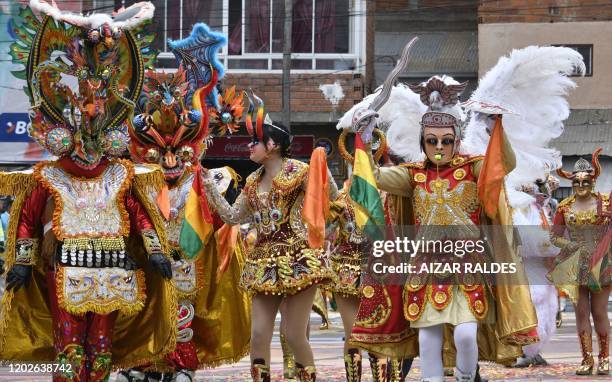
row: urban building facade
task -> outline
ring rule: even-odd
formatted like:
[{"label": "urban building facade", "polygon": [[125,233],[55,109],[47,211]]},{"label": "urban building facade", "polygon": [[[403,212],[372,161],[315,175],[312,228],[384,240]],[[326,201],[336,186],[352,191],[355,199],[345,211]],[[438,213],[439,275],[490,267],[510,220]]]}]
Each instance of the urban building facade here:
[{"label": "urban building facade", "polygon": [[[293,5],[291,84],[291,128],[295,137],[294,156],[306,160],[314,146],[326,147],[332,172],[339,182],[348,176],[347,166],[339,155],[337,144],[339,133],[335,128],[336,120],[362,98],[376,89],[395,65],[402,46],[416,35],[420,41],[414,46],[408,70],[399,77],[402,82],[417,83],[437,74],[447,74],[470,84],[462,97],[467,98],[476,87],[479,78],[503,56],[513,49],[533,45],[561,45],[574,47],[583,55],[587,69],[585,76],[574,78],[578,86],[568,97],[572,111],[563,135],[552,143],[564,154],[564,167],[570,167],[578,157],[588,155],[598,147],[604,148],[601,158],[604,170],[598,185],[599,189],[610,189],[612,185],[612,72],[608,67],[612,59],[612,46],[608,41],[612,31],[612,6],[608,1],[554,0],[467,1],[433,0],[294,0]],[[195,22],[204,22],[229,38],[219,55],[226,69],[222,88],[251,89],[264,100],[267,110],[275,121],[281,121],[282,99],[282,56],[284,0],[152,0],[156,7],[154,22],[151,26],[157,34],[154,47],[159,50],[157,68],[166,71],[176,70],[175,58],[168,50],[167,40],[185,38]],[[0,155],[0,162],[10,163],[14,159],[33,162],[45,158],[39,148],[27,139],[27,100],[19,83],[9,73],[14,69],[6,53],[0,64],[4,96],[0,102],[0,149],[8,155]],[[244,176],[256,167],[248,159],[247,138],[244,131],[233,136],[214,138],[205,160],[207,166],[231,165]],[[59,7],[76,12],[106,12],[132,4],[136,0],[56,0]],[[2,5],[2,19],[8,23],[17,14],[21,1]],[[557,196],[562,197],[569,192],[569,184],[564,181]],[[10,34],[2,42],[8,48]]]},{"label": "urban building facade", "polygon": [[[508,53],[513,49],[531,45],[560,45],[574,48],[582,54],[586,67],[586,75],[573,77],[578,87],[570,92],[569,101],[572,112],[565,124],[565,130],[562,136],[551,143],[562,152],[564,169],[571,169],[576,160],[581,156],[590,159],[590,154],[599,147],[603,148],[600,158],[603,167],[603,171],[596,185],[599,190],[610,190],[612,186],[612,85],[612,72],[609,64],[612,59],[612,46],[608,38],[612,33],[612,5],[609,1],[553,0],[532,1],[526,0],[513,0],[509,1],[484,1],[479,7],[478,44],[479,76],[483,74],[496,63],[499,57]],[[570,181],[562,180],[561,187],[556,196],[560,198],[567,196],[571,191]]]}]

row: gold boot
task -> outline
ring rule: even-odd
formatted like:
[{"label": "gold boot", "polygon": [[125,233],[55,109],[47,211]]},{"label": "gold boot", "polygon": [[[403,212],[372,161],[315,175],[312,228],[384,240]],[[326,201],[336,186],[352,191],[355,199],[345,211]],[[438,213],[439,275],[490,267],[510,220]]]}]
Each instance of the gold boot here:
[{"label": "gold boot", "polygon": [[401,382],[402,378],[402,360],[400,359],[394,359],[396,358],[388,360],[388,376],[389,382]]},{"label": "gold boot", "polygon": [[304,366],[296,362],[296,371],[298,379],[298,381],[303,382],[315,382],[316,380],[316,370],[315,366]]},{"label": "gold boot", "polygon": [[346,374],[346,378],[347,382],[361,382],[362,366],[362,358],[360,353],[358,349],[348,349],[348,353],[344,355],[344,361]]},{"label": "gold boot", "polygon": [[256,359],[252,361],[251,369],[251,373],[253,382],[270,382],[270,367],[265,364],[265,359]]},{"label": "gold boot", "polygon": [[287,342],[286,341],[284,334],[280,334],[280,339],[281,347],[283,355],[283,377],[288,381],[295,381],[296,376],[295,363],[294,355]]},{"label": "gold boot", "polygon": [[578,334],[583,358],[580,366],[576,370],[576,375],[591,375],[593,370],[594,362],[592,352],[592,338],[590,332],[583,331]]},{"label": "gold boot", "polygon": [[609,333],[601,334],[598,333],[599,351],[597,373],[599,375],[609,375]]},{"label": "gold boot", "polygon": [[372,382],[388,382],[387,373],[387,364],[386,359],[381,359],[376,355],[372,353],[368,353],[371,368],[372,372]]}]

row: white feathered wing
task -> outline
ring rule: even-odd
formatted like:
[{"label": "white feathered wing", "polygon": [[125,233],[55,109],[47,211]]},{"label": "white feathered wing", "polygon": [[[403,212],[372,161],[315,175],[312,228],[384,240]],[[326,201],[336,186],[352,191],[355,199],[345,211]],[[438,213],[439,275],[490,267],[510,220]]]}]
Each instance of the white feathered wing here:
[{"label": "white feathered wing", "polygon": [[[388,145],[391,153],[400,157],[407,162],[414,162],[423,160],[424,155],[421,151],[419,143],[421,117],[427,110],[427,106],[422,103],[419,96],[403,84],[398,84],[392,88],[390,96],[388,100],[381,108],[378,112],[379,116],[377,122],[378,127],[385,131]],[[352,122],[352,117],[355,111],[362,108],[367,108],[382,89],[380,86],[374,93],[367,96],[359,103],[355,105],[340,118],[337,124],[337,129],[350,129]]]},{"label": "white feathered wing", "polygon": [[[581,55],[573,49],[562,47],[546,47],[531,46],[512,51],[509,56],[502,57],[494,67],[482,78],[476,91],[472,95],[470,99],[504,107],[511,110],[517,114],[504,114],[502,121],[505,132],[516,155],[516,169],[505,178],[510,204],[514,207],[524,206],[533,199],[524,197],[518,190],[521,184],[530,183],[561,166],[561,156],[558,150],[548,147],[551,140],[561,135],[563,131],[563,122],[569,115],[570,110],[566,98],[568,91],[577,85],[567,76],[576,69],[584,73],[584,63]],[[462,152],[471,155],[481,155],[485,153],[489,138],[484,124],[472,116],[465,130],[465,136],[462,142]]]}]

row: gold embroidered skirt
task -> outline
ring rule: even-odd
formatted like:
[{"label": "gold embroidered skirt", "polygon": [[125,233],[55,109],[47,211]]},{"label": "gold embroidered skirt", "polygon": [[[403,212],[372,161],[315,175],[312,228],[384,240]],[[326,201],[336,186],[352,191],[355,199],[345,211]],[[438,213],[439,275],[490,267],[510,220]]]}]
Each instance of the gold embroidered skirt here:
[{"label": "gold embroidered skirt", "polygon": [[356,246],[349,245],[339,247],[330,259],[335,278],[333,283],[327,285],[325,289],[329,290],[343,297],[360,297],[361,261],[361,253]]},{"label": "gold embroidered skirt", "polygon": [[253,293],[260,293],[280,295],[292,295],[314,284],[324,284],[334,279],[334,275],[330,264],[330,260],[322,249],[310,249],[305,240],[299,240],[287,241],[261,241],[255,244],[253,248],[247,256],[241,279],[241,286]]}]

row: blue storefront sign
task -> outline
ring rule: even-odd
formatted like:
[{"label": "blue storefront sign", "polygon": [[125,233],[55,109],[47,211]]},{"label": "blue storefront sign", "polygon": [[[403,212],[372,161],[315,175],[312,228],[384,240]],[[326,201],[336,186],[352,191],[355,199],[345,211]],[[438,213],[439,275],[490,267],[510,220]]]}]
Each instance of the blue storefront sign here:
[{"label": "blue storefront sign", "polygon": [[0,142],[30,142],[31,140],[28,134],[28,127],[30,123],[29,117],[27,113],[2,113],[0,116]]}]

